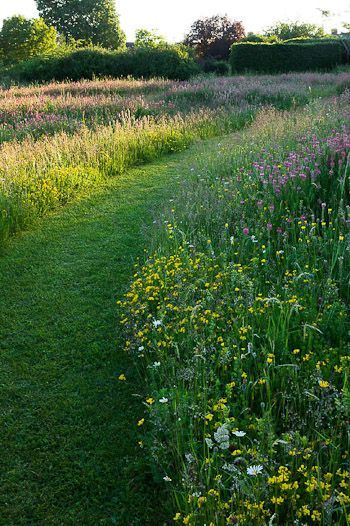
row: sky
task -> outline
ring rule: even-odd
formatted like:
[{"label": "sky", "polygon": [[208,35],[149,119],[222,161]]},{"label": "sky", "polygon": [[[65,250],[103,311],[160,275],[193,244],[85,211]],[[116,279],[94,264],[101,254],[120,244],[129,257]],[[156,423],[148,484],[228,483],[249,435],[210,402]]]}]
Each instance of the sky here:
[{"label": "sky", "polygon": [[[234,20],[242,21],[247,31],[259,32],[279,20],[301,20],[323,25],[329,30],[334,27],[341,27],[340,22],[346,19],[350,22],[350,0],[295,0],[291,1],[275,0],[213,0],[178,0],[174,1],[158,0],[117,0],[117,8],[122,26],[127,35],[127,40],[132,41],[134,38],[135,30],[139,28],[156,29],[170,41],[181,41],[195,19],[216,14],[227,14]],[[0,0],[0,24],[4,18],[17,14],[21,14],[28,17],[35,17],[37,13],[34,0]],[[331,10],[335,15],[329,22],[325,22],[318,8]]]}]

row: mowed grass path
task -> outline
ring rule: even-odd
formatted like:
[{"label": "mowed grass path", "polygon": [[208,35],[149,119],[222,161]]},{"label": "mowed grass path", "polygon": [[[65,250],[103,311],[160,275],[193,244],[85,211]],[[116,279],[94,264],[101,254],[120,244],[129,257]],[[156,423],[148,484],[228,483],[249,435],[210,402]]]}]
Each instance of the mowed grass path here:
[{"label": "mowed grass path", "polygon": [[[45,219],[32,230],[14,239],[0,258],[0,526],[45,525],[83,525],[158,526],[163,523],[159,512],[161,496],[142,462],[142,451],[137,446],[136,422],[140,415],[140,401],[132,394],[140,392],[131,362],[118,344],[118,321],[116,301],[127,288],[133,273],[133,265],[157,231],[152,221],[162,208],[171,206],[168,199],[176,197],[177,187],[186,177],[197,155],[207,155],[216,149],[218,140],[211,140],[191,147],[188,151],[168,157],[157,163],[134,169],[122,177],[110,180],[97,194],[84,199]],[[122,372],[127,375],[128,382],[118,381],[117,377]]]}]

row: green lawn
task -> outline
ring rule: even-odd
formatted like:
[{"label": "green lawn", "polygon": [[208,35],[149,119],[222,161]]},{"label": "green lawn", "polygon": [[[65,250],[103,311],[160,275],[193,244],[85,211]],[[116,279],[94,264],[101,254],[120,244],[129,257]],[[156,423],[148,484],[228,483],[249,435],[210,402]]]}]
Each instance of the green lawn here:
[{"label": "green lawn", "polygon": [[[142,450],[138,449],[135,423],[140,416],[140,403],[133,394],[142,391],[130,361],[118,344],[118,327],[116,301],[127,287],[133,271],[133,262],[157,235],[153,220],[176,194],[179,184],[189,173],[191,164],[199,154],[207,154],[217,148],[217,140],[210,140],[152,165],[134,169],[122,177],[112,179],[99,192],[45,219],[32,230],[11,241],[0,261],[0,348],[1,354],[0,385],[1,449],[0,472],[0,526],[40,525],[121,525],[161,525],[159,512],[160,489],[155,487],[146,466],[142,464]],[[123,371],[129,380],[121,383],[117,378]]]}]

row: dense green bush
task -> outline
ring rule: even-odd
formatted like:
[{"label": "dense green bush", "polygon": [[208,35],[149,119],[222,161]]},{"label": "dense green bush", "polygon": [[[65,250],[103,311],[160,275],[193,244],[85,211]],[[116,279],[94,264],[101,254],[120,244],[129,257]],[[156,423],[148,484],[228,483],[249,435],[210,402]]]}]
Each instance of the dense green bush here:
[{"label": "dense green bush", "polygon": [[7,77],[16,81],[25,82],[59,80],[70,80],[91,79],[95,77],[124,77],[131,76],[138,78],[162,77],[171,79],[186,80],[199,71],[199,67],[190,56],[186,49],[180,46],[165,46],[157,49],[149,48],[141,48],[120,52],[109,51],[98,48],[86,48],[53,55],[43,56],[22,63],[3,72],[3,76]]},{"label": "dense green bush", "polygon": [[284,44],[252,43],[246,43],[232,44],[230,60],[232,68],[234,72],[252,71],[268,73],[315,70],[325,70],[330,69],[346,61],[344,50],[340,42],[324,42],[320,41],[316,43],[292,43]]},{"label": "dense green bush", "polygon": [[227,75],[229,72],[229,66],[228,62],[223,60],[219,60],[209,59],[203,63],[203,69],[205,73],[214,73],[218,75]]}]

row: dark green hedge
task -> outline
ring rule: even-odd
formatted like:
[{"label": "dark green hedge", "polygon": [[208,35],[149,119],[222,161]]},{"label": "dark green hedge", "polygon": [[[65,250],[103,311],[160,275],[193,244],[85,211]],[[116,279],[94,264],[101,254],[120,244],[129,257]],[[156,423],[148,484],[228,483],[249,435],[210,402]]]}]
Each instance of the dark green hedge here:
[{"label": "dark green hedge", "polygon": [[346,59],[343,46],[340,42],[330,42],[326,42],[277,44],[255,43],[245,43],[233,44],[231,50],[230,61],[233,72],[256,71],[254,72],[274,73],[294,71],[321,70],[329,70],[340,64],[345,63]]},{"label": "dark green hedge", "polygon": [[163,48],[151,49],[142,48],[128,50],[124,52],[116,52],[90,48],[80,49],[55,55],[40,57],[23,62],[4,71],[1,76],[20,82],[28,82],[57,80],[58,81],[69,79],[74,81],[82,79],[91,79],[95,77],[116,77],[120,78],[130,76],[137,78],[161,77],[170,79],[185,80],[198,72],[198,66],[185,49],[179,46],[168,46]]}]

